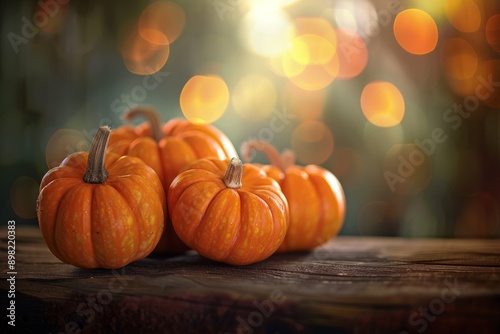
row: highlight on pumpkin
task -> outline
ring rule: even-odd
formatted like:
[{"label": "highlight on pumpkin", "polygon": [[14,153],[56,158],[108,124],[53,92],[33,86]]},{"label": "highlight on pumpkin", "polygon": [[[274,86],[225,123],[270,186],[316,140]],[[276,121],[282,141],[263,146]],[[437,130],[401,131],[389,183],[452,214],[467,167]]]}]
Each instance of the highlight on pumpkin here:
[{"label": "highlight on pumpkin", "polygon": [[220,118],[224,113],[229,103],[229,91],[225,82],[221,77],[214,75],[196,75],[189,79],[184,86],[180,95],[180,107],[185,117],[193,123],[204,124],[208,124],[213,122]]},{"label": "highlight on pumpkin", "polygon": [[362,111],[366,118],[373,124],[380,127],[391,127],[400,123],[404,117],[405,111],[405,105],[403,96],[396,86],[389,82],[381,81],[376,81],[370,83],[365,86],[362,92],[360,101]]},{"label": "highlight on pumpkin", "polygon": [[398,13],[394,21],[393,29],[395,38],[401,47],[408,52],[417,55],[421,55],[429,53],[435,49],[438,39],[438,32],[436,24],[433,18],[423,10],[412,8]]}]

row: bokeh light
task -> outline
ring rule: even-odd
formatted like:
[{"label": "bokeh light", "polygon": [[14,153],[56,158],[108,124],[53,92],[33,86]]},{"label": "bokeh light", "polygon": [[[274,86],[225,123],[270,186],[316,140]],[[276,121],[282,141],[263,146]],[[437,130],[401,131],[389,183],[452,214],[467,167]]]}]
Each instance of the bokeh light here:
[{"label": "bokeh light", "polygon": [[245,76],[239,80],[232,92],[231,98],[234,108],[243,119],[251,121],[259,121],[269,116],[275,108],[277,99],[277,93],[274,83],[269,78],[259,75],[251,74]]},{"label": "bokeh light", "polygon": [[229,91],[225,82],[221,77],[213,75],[209,76],[204,76],[199,75],[191,77],[184,86],[180,95],[180,107],[185,117],[193,123],[212,123],[221,117],[227,108],[229,101]]},{"label": "bokeh light", "polygon": [[304,90],[290,83],[284,88],[284,99],[289,102],[286,107],[287,109],[287,113],[291,113],[301,121],[308,120],[318,120],[323,114],[325,102],[326,94],[324,90]]},{"label": "bokeh light", "polygon": [[280,8],[265,6],[256,7],[246,14],[241,23],[241,33],[244,44],[250,51],[258,55],[269,57],[277,56],[283,53],[294,34],[292,22],[288,14]]},{"label": "bokeh light", "polygon": [[356,32],[357,28],[357,24],[356,19],[352,11],[345,9],[336,9],[334,13],[335,21],[337,23],[338,27],[344,29],[352,31],[352,32]]},{"label": "bokeh light", "polygon": [[384,171],[383,175],[384,179],[391,191],[401,194],[408,195],[416,194],[421,192],[428,186],[432,176],[432,167],[431,160],[421,148],[416,144],[396,144],[387,153],[384,160]]},{"label": "bokeh light", "polygon": [[330,62],[324,65],[309,65],[305,67],[303,71],[299,74],[295,76],[290,77],[289,80],[297,86],[305,90],[319,90],[324,88],[331,84],[337,76],[339,70],[339,66],[338,57],[335,55]]},{"label": "bokeh light", "polygon": [[398,89],[391,83],[383,81],[376,81],[368,84],[363,89],[360,100],[363,113],[368,120],[374,125],[382,127],[389,127],[394,126],[400,123],[404,116],[405,110],[405,103],[402,95]]},{"label": "bokeh light", "polygon": [[344,79],[349,79],[357,76],[365,69],[368,59],[368,52],[367,47],[363,39],[357,33],[343,29],[336,29],[337,43],[337,53],[339,61],[339,68],[338,77]]},{"label": "bokeh light", "polygon": [[478,62],[477,55],[473,47],[467,40],[460,38],[451,38],[444,42],[441,49],[441,61],[448,75],[457,79],[466,79],[472,77],[476,71]]},{"label": "bokeh light", "polygon": [[334,138],[330,129],[323,122],[312,120],[306,121],[299,124],[292,134],[291,145],[292,149],[295,153],[298,160],[304,164],[320,164],[324,162],[329,158],[333,151],[334,145]]},{"label": "bokeh light", "polygon": [[488,20],[486,24],[485,31],[486,39],[489,45],[498,53],[500,53],[500,14],[496,14],[496,15],[491,16]]},{"label": "bokeh light", "polygon": [[474,95],[474,91],[478,85],[477,77],[475,76],[467,77],[469,78],[458,79],[448,75],[447,80],[451,92],[457,95],[465,97]]},{"label": "bokeh light", "polygon": [[45,152],[45,157],[47,166],[49,169],[60,165],[61,162],[69,155],[76,152],[84,151],[88,151],[89,147],[87,141],[81,132],[70,129],[59,129],[50,137],[46,145]]},{"label": "bokeh light", "polygon": [[36,217],[36,202],[38,195],[39,189],[39,185],[37,181],[33,178],[28,176],[21,176],[16,179],[12,185],[10,193],[11,203],[12,208],[16,214],[20,217],[24,219],[32,219]]},{"label": "bokeh light", "polygon": [[282,56],[282,64],[283,72],[288,79],[297,86],[305,90],[317,90],[322,89],[329,85],[337,76],[339,69],[339,63],[336,51],[336,35],[331,25],[324,18],[297,18],[294,22],[296,36],[289,44]]},{"label": "bokeh light", "polygon": [[[167,62],[170,52],[170,47],[166,38],[160,38],[158,32],[154,30],[143,30],[142,34],[138,33],[137,26],[133,26],[126,38],[122,47],[122,55],[125,66],[132,73],[140,75],[149,75],[158,72]],[[153,43],[149,40],[153,40],[160,43]]]},{"label": "bokeh light", "polygon": [[273,8],[282,8],[290,5],[297,2],[299,0],[275,0],[271,2],[272,1],[264,0],[245,0],[245,2],[251,9],[253,8],[267,6]]},{"label": "bokeh light", "polygon": [[481,13],[479,8],[476,2],[472,0],[448,0],[446,3],[446,15],[450,23],[454,27],[459,31],[467,33],[474,32],[480,27],[481,21]]},{"label": "bokeh light", "polygon": [[429,53],[435,49],[438,39],[438,32],[436,24],[432,17],[425,12],[419,9],[408,9],[398,13],[395,19],[393,29],[396,40],[403,49],[412,54],[420,55]]},{"label": "bokeh light", "polygon": [[154,45],[163,45],[173,43],[183,31],[185,24],[185,14],[184,9],[174,2],[166,1],[155,1],[148,5],[143,11],[140,16],[138,24],[138,31],[141,37],[148,42]]},{"label": "bokeh light", "polygon": [[358,34],[363,38],[368,39],[380,33],[380,26],[379,17],[375,8],[372,2],[367,0],[349,1],[351,0],[339,0],[334,2],[333,13],[333,18],[338,28],[349,30]]},{"label": "bokeh light", "polygon": [[122,56],[126,67],[130,72],[140,75],[149,75],[158,72],[166,63],[170,54],[170,44],[174,42],[183,31],[185,24],[185,12],[179,5],[169,1],[155,1],[148,5],[142,12],[139,18],[137,25],[134,24],[126,36],[122,46]]},{"label": "bokeh light", "polygon": [[329,22],[325,19],[320,17],[298,17],[293,22],[295,30],[295,36],[308,35],[315,35],[321,37],[325,39],[334,46],[336,46],[336,37],[335,32],[333,28]]}]

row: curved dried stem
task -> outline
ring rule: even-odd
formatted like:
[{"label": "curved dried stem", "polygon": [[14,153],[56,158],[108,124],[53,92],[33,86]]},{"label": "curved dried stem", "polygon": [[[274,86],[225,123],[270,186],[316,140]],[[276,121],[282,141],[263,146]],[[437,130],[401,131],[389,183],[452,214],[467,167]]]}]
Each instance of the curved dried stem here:
[{"label": "curved dried stem", "polygon": [[245,161],[249,161],[253,159],[251,157],[255,151],[260,151],[264,153],[269,161],[271,165],[272,165],[278,168],[282,171],[284,171],[295,163],[295,154],[290,150],[284,150],[282,154],[272,145],[266,141],[258,140],[248,140],[242,144],[241,149],[241,153]]},{"label": "curved dried stem", "polygon": [[106,149],[111,129],[107,126],[103,126],[99,128],[99,129],[93,139],[89,152],[86,171],[83,178],[84,182],[88,183],[99,184],[103,184],[106,180],[108,176],[108,172],[105,167]]},{"label": "curved dried stem", "polygon": [[150,125],[151,132],[151,136],[155,141],[159,142],[163,138],[163,134],[161,128],[161,122],[155,109],[150,107],[138,107],[127,110],[122,116],[123,120],[130,122],[130,121],[139,116],[146,118]]},{"label": "curved dried stem", "polygon": [[225,185],[229,188],[233,188],[234,189],[242,187],[243,164],[241,160],[237,158],[233,157],[230,161],[223,177],[223,181]]}]

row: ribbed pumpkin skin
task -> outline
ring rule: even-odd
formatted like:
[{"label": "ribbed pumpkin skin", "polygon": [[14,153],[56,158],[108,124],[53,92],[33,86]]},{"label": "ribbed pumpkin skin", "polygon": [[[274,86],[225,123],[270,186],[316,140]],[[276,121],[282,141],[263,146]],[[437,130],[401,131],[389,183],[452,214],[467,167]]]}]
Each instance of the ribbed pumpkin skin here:
[{"label": "ribbed pumpkin skin", "polygon": [[290,215],[290,225],[286,236],[278,251],[282,252],[291,251],[310,250],[326,242],[338,233],[343,223],[345,215],[345,197],[341,184],[333,174],[327,170],[315,165],[310,165],[303,167],[294,165],[287,168],[284,172],[272,165],[261,166],[268,175],[278,181],[289,205]]},{"label": "ribbed pumpkin skin", "polygon": [[202,158],[214,157],[223,160],[237,156],[235,148],[226,136],[218,129],[209,125],[194,124],[186,120],[178,119],[172,119],[161,128],[164,135],[157,143],[152,137],[149,124],[144,123],[136,127],[128,126],[123,126],[113,130],[109,138],[108,151],[117,154],[139,157],[155,170],[162,182],[166,191],[172,181],[182,169],[192,161]]},{"label": "ribbed pumpkin skin", "polygon": [[288,204],[276,181],[266,175],[261,168],[251,164],[244,164],[241,188],[228,188],[222,180],[229,162],[212,159],[201,159],[192,163],[173,180],[168,193],[167,201],[174,229],[183,242],[201,255],[213,260],[235,265],[244,265],[261,261],[274,253],[282,242],[288,228]]},{"label": "ribbed pumpkin skin", "polygon": [[93,184],[82,181],[87,167],[88,152],[78,152],[69,156],[57,167],[50,170],[43,178],[40,185],[41,190],[37,202],[38,220],[42,235],[48,247],[54,255],[62,261],[83,268],[119,268],[149,255],[158,243],[164,227],[164,208],[166,200],[160,180],[153,170],[139,159],[132,157],[121,157],[110,153],[106,154],[105,166],[109,174],[104,184]]},{"label": "ribbed pumpkin skin", "polygon": [[[144,123],[136,127],[128,126],[123,126],[111,132],[107,151],[121,155],[128,155],[140,158],[153,168],[161,180],[166,194],[170,184],[182,169],[191,162],[201,158],[210,157],[221,159],[229,159],[237,155],[235,148],[227,137],[219,130],[213,126],[194,124],[186,120],[178,119],[172,119],[161,128],[164,135],[158,142],[152,138],[149,124]],[[153,253],[160,254],[180,253],[189,249],[175,234],[167,213],[165,224],[165,232]]]}]

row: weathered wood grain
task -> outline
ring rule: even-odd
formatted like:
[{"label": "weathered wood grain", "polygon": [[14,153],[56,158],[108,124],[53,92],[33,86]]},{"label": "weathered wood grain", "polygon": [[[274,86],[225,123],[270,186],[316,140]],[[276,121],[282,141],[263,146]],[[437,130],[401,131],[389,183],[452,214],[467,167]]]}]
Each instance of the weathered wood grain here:
[{"label": "weathered wood grain", "polygon": [[[403,331],[414,333],[500,333],[500,240],[371,238],[367,237],[339,237],[311,253],[277,254],[260,263],[243,267],[233,267],[203,259],[193,252],[169,258],[147,258],[119,270],[83,270],[60,262],[48,251],[37,228],[19,226],[16,231],[16,329],[25,332],[79,333],[114,332],[193,333],[396,333]],[[0,259],[2,275],[0,295],[7,295],[6,232],[3,228]],[[1,331],[10,330],[5,319],[0,325]]]}]

